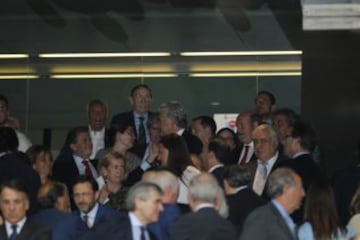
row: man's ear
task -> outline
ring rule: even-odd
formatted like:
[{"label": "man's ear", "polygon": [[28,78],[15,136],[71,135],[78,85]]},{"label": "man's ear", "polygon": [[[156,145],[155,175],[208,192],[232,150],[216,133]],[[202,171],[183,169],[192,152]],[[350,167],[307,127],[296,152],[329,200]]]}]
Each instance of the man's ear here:
[{"label": "man's ear", "polygon": [[131,96],[129,96],[128,99],[131,105],[133,105],[134,104],[133,100]]},{"label": "man's ear", "polygon": [[75,151],[76,149],[76,145],[72,143],[71,145],[70,143],[70,147],[72,151]]}]

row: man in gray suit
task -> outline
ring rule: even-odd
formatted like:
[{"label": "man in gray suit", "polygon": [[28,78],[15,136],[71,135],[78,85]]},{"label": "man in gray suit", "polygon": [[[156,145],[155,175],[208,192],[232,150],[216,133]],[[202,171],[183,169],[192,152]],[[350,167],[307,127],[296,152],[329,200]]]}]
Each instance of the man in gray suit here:
[{"label": "man in gray suit", "polygon": [[267,188],[267,194],[272,200],[267,204],[254,210],[245,221],[241,235],[240,240],[270,240],[274,239],[279,240],[296,240],[297,238],[295,228],[296,227],[289,215],[300,207],[302,198],[305,196],[300,176],[290,169],[286,168],[278,168],[269,177]]}]

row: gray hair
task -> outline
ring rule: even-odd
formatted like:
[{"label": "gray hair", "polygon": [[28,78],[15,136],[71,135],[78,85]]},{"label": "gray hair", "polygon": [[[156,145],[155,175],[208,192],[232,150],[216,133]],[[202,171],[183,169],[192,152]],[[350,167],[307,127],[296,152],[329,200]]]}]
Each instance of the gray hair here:
[{"label": "gray hair", "polygon": [[143,176],[142,181],[155,183],[156,184],[161,188],[163,192],[168,188],[175,189],[173,190],[179,191],[179,182],[177,177],[171,172],[167,170],[163,169],[158,169],[160,170],[152,170],[145,172]]},{"label": "gray hair", "polygon": [[187,116],[182,105],[179,102],[175,101],[169,101],[171,102],[163,103],[159,106],[159,112],[163,113],[167,116],[166,117],[171,119],[174,120],[179,128],[186,128],[187,124]]},{"label": "gray hair", "polygon": [[214,176],[208,173],[202,173],[192,178],[190,182],[188,187],[189,189],[189,193],[194,201],[205,203],[209,203],[214,204],[218,199],[218,194],[220,189],[221,189],[217,181]]},{"label": "gray hair", "polygon": [[278,146],[279,142],[278,136],[275,130],[271,125],[267,124],[262,124],[258,126],[253,130],[256,131],[262,131],[266,133],[269,137],[271,140],[272,141],[276,143]]},{"label": "gray hair", "polygon": [[295,186],[295,180],[294,176],[295,172],[289,168],[278,168],[271,174],[268,180],[267,184],[267,188],[266,190],[268,197],[273,198],[274,198],[282,194],[285,187],[288,187]]},{"label": "gray hair", "polygon": [[160,195],[164,194],[163,193],[160,187],[157,185],[153,183],[147,182],[139,182],[130,188],[127,195],[126,200],[126,209],[129,211],[134,211],[136,207],[135,204],[135,200],[138,199],[145,201],[149,199],[151,191],[153,191],[159,194]]}]

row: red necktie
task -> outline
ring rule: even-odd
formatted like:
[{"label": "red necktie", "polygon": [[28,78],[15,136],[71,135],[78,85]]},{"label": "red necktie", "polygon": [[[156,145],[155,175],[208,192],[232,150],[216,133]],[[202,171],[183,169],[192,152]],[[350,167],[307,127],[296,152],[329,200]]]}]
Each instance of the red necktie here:
[{"label": "red necktie", "polygon": [[243,156],[239,162],[240,165],[242,165],[246,163],[247,157],[249,150],[249,145],[245,145],[244,148],[245,148],[245,152],[244,152]]},{"label": "red necktie", "polygon": [[89,177],[90,176],[92,176],[92,174],[89,163],[88,161],[84,159],[82,162],[82,163],[85,167],[85,175]]}]

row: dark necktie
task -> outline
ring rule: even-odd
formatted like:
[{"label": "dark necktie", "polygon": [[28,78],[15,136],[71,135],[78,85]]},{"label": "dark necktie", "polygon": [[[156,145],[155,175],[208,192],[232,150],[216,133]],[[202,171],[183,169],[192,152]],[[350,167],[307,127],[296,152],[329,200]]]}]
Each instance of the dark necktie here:
[{"label": "dark necktie", "polygon": [[88,161],[84,159],[82,162],[82,163],[85,167],[85,175],[89,177],[93,175],[92,174],[90,166]]},{"label": "dark necktie", "polygon": [[82,217],[84,223],[87,228],[90,228],[89,220],[89,216],[87,214],[83,215],[83,219]]},{"label": "dark necktie", "polygon": [[141,232],[140,236],[140,240],[146,240],[145,231],[146,233],[146,228],[143,226],[140,227]]},{"label": "dark necktie", "polygon": [[15,224],[16,225],[11,225],[12,231],[11,236],[10,234],[9,240],[16,240],[18,235],[17,232],[17,228],[19,227]]},{"label": "dark necktie", "polygon": [[145,145],[146,143],[146,134],[144,124],[144,117],[139,117],[139,126],[138,143],[142,145]]},{"label": "dark necktie", "polygon": [[242,165],[246,163],[247,156],[249,151],[249,145],[245,145],[244,148],[245,148],[244,151],[245,151],[243,155],[243,156],[239,162],[240,165]]}]

